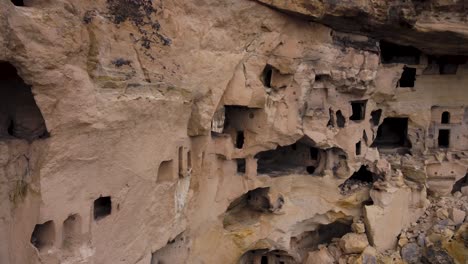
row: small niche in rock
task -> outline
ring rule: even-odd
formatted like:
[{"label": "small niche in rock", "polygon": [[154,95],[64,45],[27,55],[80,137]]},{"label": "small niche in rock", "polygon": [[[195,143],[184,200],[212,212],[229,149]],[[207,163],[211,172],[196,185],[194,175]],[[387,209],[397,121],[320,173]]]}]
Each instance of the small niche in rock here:
[{"label": "small niche in rock", "polygon": [[356,156],[362,155],[361,154],[361,141],[360,141],[356,143],[355,148],[355,152]]},{"label": "small niche in rock", "polygon": [[318,82],[324,81],[328,79],[329,77],[329,75],[325,74],[318,74],[316,75],[315,76],[315,81]]},{"label": "small niche in rock", "polygon": [[365,101],[353,101],[351,102],[352,110],[352,115],[350,116],[350,120],[357,121],[366,119],[365,118],[366,104],[367,100],[363,100]]},{"label": "small niche in rock", "polygon": [[240,174],[245,174],[246,170],[246,160],[244,159],[236,159],[237,169],[237,173]]},{"label": "small niche in rock", "polygon": [[353,192],[358,190],[362,187],[367,187],[371,186],[373,182],[375,182],[378,178],[378,176],[373,173],[369,171],[367,167],[363,165],[358,171],[354,172],[352,176],[346,180],[343,184],[339,185],[340,190],[341,194],[346,195]]},{"label": "small niche in rock", "polygon": [[376,110],[375,110],[371,112],[371,122],[373,126],[377,126],[379,125],[382,113],[382,110],[380,109]]},{"label": "small niche in rock", "polygon": [[158,171],[157,178],[157,182],[170,181],[174,180],[174,175],[173,162],[172,160],[168,160],[166,161],[162,161],[159,166]]},{"label": "small niche in rock", "polygon": [[408,131],[408,118],[403,118],[389,117],[384,119],[382,123],[378,129],[376,138],[371,147],[376,147],[380,149],[378,150],[384,149],[389,150],[393,150],[393,152],[407,152],[408,149],[411,148],[411,144],[409,140],[407,135]]},{"label": "small niche in rock", "polygon": [[48,137],[49,135],[47,131],[44,119],[41,112],[36,103],[31,90],[31,86],[27,85],[17,73],[16,68],[10,63],[0,61],[0,139],[5,138],[14,138],[25,139],[29,141]]},{"label": "small niche in rock", "polygon": [[187,263],[190,248],[189,245],[189,238],[182,232],[173,239],[167,242],[165,246],[152,253],[150,264],[170,264],[183,263]]},{"label": "small niche in rock", "polygon": [[262,72],[262,74],[261,78],[262,82],[266,87],[271,88],[271,83],[273,75],[273,69],[274,69],[271,65],[267,64]]},{"label": "small niche in rock", "polygon": [[461,191],[462,188],[466,186],[468,186],[468,175],[467,173],[464,177],[455,182],[455,184],[454,184],[451,192],[452,194],[458,191]]},{"label": "small niche in rock", "polygon": [[44,223],[36,225],[31,236],[31,241],[30,239],[31,244],[35,246],[39,251],[42,251],[52,247],[55,241],[55,226],[53,221],[48,221]]},{"label": "small niche in rock", "polygon": [[450,144],[450,130],[448,129],[441,129],[439,130],[438,141],[438,146],[441,148],[448,148]]},{"label": "small niche in rock", "polygon": [[178,170],[179,178],[183,178],[185,175],[183,160],[183,147],[179,147],[178,150]]},{"label": "small niche in rock", "polygon": [[237,131],[236,140],[236,144],[235,144],[237,149],[242,149],[243,147],[245,138],[244,137],[244,132],[242,131]]},{"label": "small niche in rock", "polygon": [[106,197],[101,197],[95,200],[93,210],[94,214],[94,218],[96,221],[102,219],[107,216],[111,214],[112,208],[112,204],[110,195]]},{"label": "small niche in rock", "polygon": [[409,46],[404,46],[385,41],[380,41],[381,61],[383,64],[396,63],[407,64],[414,65],[419,64],[420,59],[421,51],[413,47]]},{"label": "small niche in rock", "polygon": [[306,231],[298,235],[291,238],[291,247],[297,251],[302,259],[306,259],[307,253],[318,249],[319,245],[323,244],[327,244],[331,243],[334,238],[339,238],[348,233],[352,231],[351,226],[352,220],[344,218],[328,224],[324,225],[320,225],[314,230],[310,231]]},{"label": "small niche in rock", "polygon": [[327,124],[328,127],[335,127],[335,119],[334,112],[330,107],[329,112],[329,120]]},{"label": "small niche in rock", "polygon": [[345,126],[345,122],[346,122],[344,117],[341,111],[342,110],[338,110],[336,113],[337,126],[340,128],[343,128]]},{"label": "small niche in rock", "polygon": [[259,249],[253,250],[247,252],[242,255],[240,259],[239,264],[293,264],[297,263],[294,258],[289,255],[285,251],[277,250],[270,251],[269,249]]},{"label": "small niche in rock", "polygon": [[444,111],[442,114],[441,119],[441,123],[444,124],[449,124],[450,122],[450,113],[448,111]]},{"label": "small niche in rock", "polygon": [[416,68],[412,68],[404,66],[403,71],[403,72],[399,81],[399,85],[398,87],[406,88],[409,87],[414,87],[416,78]]},{"label": "small niche in rock", "polygon": [[278,176],[282,176],[290,174],[311,174],[312,169],[313,167],[314,174],[319,166],[321,157],[320,150],[314,147],[315,143],[311,140],[305,137],[304,138],[291,145],[285,146],[278,146],[277,149],[264,151],[256,154],[254,158],[257,159],[257,174],[266,174],[272,177]]},{"label": "small niche in rock", "polygon": [[82,221],[81,217],[77,214],[72,214],[74,215],[71,215],[64,221],[63,226],[63,230],[62,243],[64,247],[70,247],[77,242],[79,242],[81,234],[81,227]]}]

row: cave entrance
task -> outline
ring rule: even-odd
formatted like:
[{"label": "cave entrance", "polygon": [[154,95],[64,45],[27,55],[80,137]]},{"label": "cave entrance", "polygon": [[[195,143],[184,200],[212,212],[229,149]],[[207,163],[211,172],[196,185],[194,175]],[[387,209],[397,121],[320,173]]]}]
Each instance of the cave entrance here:
[{"label": "cave entrance", "polygon": [[247,252],[243,254],[239,262],[241,264],[290,264],[297,263],[293,258],[284,251],[280,250],[275,250],[271,251],[268,249],[259,249],[253,250]]},{"label": "cave entrance", "polygon": [[444,111],[442,114],[441,119],[441,123],[444,124],[449,124],[450,122],[450,113],[448,111]]},{"label": "cave entrance", "polygon": [[360,141],[356,143],[355,148],[355,152],[356,156],[360,156],[361,154],[361,141]]},{"label": "cave entrance", "polygon": [[31,86],[27,85],[17,73],[16,68],[10,63],[0,61],[0,138],[14,138],[25,139],[29,141],[47,137],[48,135],[44,119],[36,103],[31,90]]},{"label": "cave entrance", "polygon": [[373,126],[377,126],[379,125],[382,113],[382,110],[380,109],[376,110],[375,110],[371,112],[371,122]]},{"label": "cave entrance", "polygon": [[359,170],[353,173],[343,184],[339,185],[340,193],[344,195],[355,192],[364,186],[369,186],[378,179],[378,176],[368,170],[367,166],[363,165],[362,165]]},{"label": "cave entrance", "polygon": [[441,148],[448,148],[450,144],[450,130],[446,129],[441,129],[439,130],[438,141],[438,146]]},{"label": "cave entrance", "polygon": [[[257,109],[247,107],[243,106],[231,105],[225,105],[224,108],[224,117],[223,122],[224,126],[222,130],[222,134],[226,134],[230,136],[233,142],[234,147],[238,149],[242,149],[248,141],[249,132],[249,128],[256,127],[254,123]],[[221,120],[221,119],[218,114],[218,119]],[[217,123],[221,123],[219,120]]]},{"label": "cave entrance", "polygon": [[378,127],[377,136],[375,140],[372,145],[372,147],[377,147],[380,149],[387,149],[410,148],[411,144],[409,141],[407,136],[408,126],[408,118],[402,118],[390,117],[384,119],[381,125]]},{"label": "cave entrance", "polygon": [[454,56],[456,55],[451,56],[445,55],[447,56],[441,56],[436,60],[438,65],[439,65],[439,73],[442,75],[454,75],[456,74],[458,70],[458,66],[462,64],[466,64],[467,60],[468,57],[464,56]]},{"label": "cave entrance", "polygon": [[101,197],[95,200],[94,203],[94,218],[96,221],[102,219],[107,216],[111,214],[112,208],[112,204],[110,195],[106,197]]},{"label": "cave entrance", "polygon": [[416,68],[413,68],[404,66],[403,71],[403,72],[399,81],[399,87],[405,88],[410,87],[414,87],[416,78]]},{"label": "cave entrance", "polygon": [[367,167],[363,165],[364,166],[361,166],[359,170],[353,173],[353,175],[348,179],[351,180],[363,182],[370,183],[375,182],[376,178],[373,173],[369,171]]},{"label": "cave entrance", "polygon": [[244,145],[244,139],[245,141],[244,135],[244,131],[237,131],[236,140],[236,148],[238,149],[242,149]]},{"label": "cave entrance", "polygon": [[396,63],[407,64],[414,65],[419,64],[420,60],[421,51],[413,47],[409,46],[404,46],[385,41],[381,40],[380,43],[381,57],[381,61],[383,64]]},{"label": "cave entrance", "polygon": [[352,110],[352,115],[350,116],[350,120],[357,121],[366,119],[365,118],[365,112],[367,99],[363,101],[353,101],[351,102]]},{"label": "cave entrance", "polygon": [[316,169],[319,165],[321,157],[319,149],[313,147],[314,143],[307,139],[303,138],[294,144],[286,146],[279,146],[273,150],[269,150],[258,153],[254,158],[257,159],[257,174],[267,174],[270,176],[278,176],[290,174],[312,174],[316,173]]},{"label": "cave entrance", "polygon": [[267,64],[262,72],[262,79],[261,77],[262,82],[266,87],[271,88],[271,83],[273,75],[273,69],[274,69],[271,65]]},{"label": "cave entrance", "polygon": [[336,113],[337,126],[340,128],[343,128],[345,125],[346,120],[345,119],[341,111],[342,110],[338,110]]},{"label": "cave entrance", "polygon": [[246,160],[244,159],[236,159],[237,171],[237,173],[242,175],[245,174],[246,170]]},{"label": "cave entrance", "polygon": [[55,226],[53,221],[48,221],[44,223],[36,225],[31,236],[31,240],[30,241],[32,245],[33,245],[40,251],[47,249],[53,246],[53,245],[55,241]]},{"label": "cave entrance", "polygon": [[12,0],[11,2],[16,6],[24,6],[24,4],[23,0]]},{"label": "cave entrance", "polygon": [[331,243],[333,239],[342,237],[344,235],[352,231],[351,227],[352,221],[351,219],[343,218],[329,224],[320,224],[315,230],[307,231],[301,233],[291,238],[291,247],[295,249],[300,255],[303,260],[307,256],[308,252],[310,252],[318,249],[320,244],[326,244]]}]

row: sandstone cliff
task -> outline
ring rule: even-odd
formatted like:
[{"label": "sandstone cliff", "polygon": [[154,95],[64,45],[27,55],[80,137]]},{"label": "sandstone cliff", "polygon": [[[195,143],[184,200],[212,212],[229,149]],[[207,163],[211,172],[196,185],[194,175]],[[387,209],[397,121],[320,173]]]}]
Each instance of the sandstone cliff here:
[{"label": "sandstone cliff", "polygon": [[0,263],[24,264],[47,263],[128,263],[132,264],[183,263],[466,263],[468,259],[468,151],[468,16],[466,0],[367,1],[297,0],[108,0],[86,1],[52,0],[0,0],[0,161]]}]

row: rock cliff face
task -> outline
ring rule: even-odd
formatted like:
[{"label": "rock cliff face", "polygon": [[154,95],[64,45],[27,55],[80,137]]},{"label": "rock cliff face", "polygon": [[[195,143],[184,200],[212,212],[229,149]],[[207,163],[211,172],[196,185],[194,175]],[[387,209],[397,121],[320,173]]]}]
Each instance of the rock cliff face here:
[{"label": "rock cliff face", "polygon": [[134,264],[189,263],[467,263],[468,233],[466,214],[468,210],[468,56],[467,2],[432,0],[425,1],[205,0],[108,0],[86,1],[52,0],[0,0],[0,8],[0,144],[0,263],[28,264],[43,263],[129,263]]}]

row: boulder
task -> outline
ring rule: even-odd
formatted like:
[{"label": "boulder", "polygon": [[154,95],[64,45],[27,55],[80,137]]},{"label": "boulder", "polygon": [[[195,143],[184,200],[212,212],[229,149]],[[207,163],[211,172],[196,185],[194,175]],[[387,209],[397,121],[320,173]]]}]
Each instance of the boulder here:
[{"label": "boulder", "polygon": [[304,263],[307,264],[324,264],[333,263],[336,261],[335,260],[326,247],[324,247],[320,249],[312,252],[309,252],[307,259]]},{"label": "boulder", "polygon": [[369,244],[367,237],[365,234],[364,234],[349,233],[345,235],[340,239],[339,244],[341,248],[345,254],[358,254],[363,252],[364,250]]},{"label": "boulder", "polygon": [[413,263],[419,263],[422,255],[422,251],[420,247],[415,243],[407,243],[401,250],[401,256],[403,260],[410,264]]},{"label": "boulder", "polygon": [[449,217],[455,224],[456,225],[463,223],[466,216],[466,213],[463,211],[456,208],[450,208],[449,211]]}]

